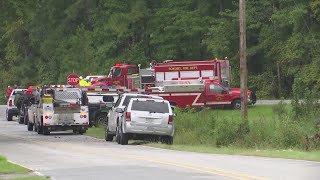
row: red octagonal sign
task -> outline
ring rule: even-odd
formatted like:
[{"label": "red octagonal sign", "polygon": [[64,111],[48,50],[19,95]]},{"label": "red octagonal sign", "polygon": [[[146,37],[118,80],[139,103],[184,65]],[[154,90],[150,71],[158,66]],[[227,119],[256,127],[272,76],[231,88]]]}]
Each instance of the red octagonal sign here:
[{"label": "red octagonal sign", "polygon": [[77,74],[71,73],[73,74],[69,74],[67,77],[67,84],[70,85],[75,86],[79,84],[79,76]]}]

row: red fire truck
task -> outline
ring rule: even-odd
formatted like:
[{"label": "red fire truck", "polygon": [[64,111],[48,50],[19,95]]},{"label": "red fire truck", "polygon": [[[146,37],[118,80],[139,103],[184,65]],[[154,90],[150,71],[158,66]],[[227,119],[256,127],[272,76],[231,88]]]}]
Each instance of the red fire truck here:
[{"label": "red fire truck", "polygon": [[95,79],[92,82],[92,86],[121,86],[129,88],[145,88],[149,86],[162,86],[163,82],[169,80],[182,80],[204,78],[213,78],[218,79],[219,82],[226,82],[230,83],[231,79],[229,61],[227,60],[219,60],[215,60],[197,61],[180,61],[174,62],[170,60],[165,61],[162,63],[152,62],[149,67],[151,68],[141,69],[139,65],[135,65],[123,64],[118,63],[112,67],[108,76]]},{"label": "red fire truck", "polygon": [[[142,69],[141,70],[140,65],[118,64],[112,67],[108,76],[93,80],[91,89],[97,87],[105,87],[104,90],[108,92],[108,89],[117,87],[123,90],[123,88],[142,91],[145,93],[161,96],[165,99],[171,102],[171,104],[182,108],[189,107],[196,108],[206,106],[229,106],[235,108],[240,108],[240,88],[230,88],[230,68],[228,60],[216,60],[196,61],[188,61],[180,62],[166,61],[162,63],[153,62],[150,64],[150,68]],[[248,90],[247,93],[247,97],[249,104],[254,104],[256,100],[255,95]]]}]

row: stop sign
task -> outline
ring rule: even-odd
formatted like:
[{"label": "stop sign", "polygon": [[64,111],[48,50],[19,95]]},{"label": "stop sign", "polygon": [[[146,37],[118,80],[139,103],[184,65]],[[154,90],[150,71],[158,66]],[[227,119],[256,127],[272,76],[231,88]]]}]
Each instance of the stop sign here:
[{"label": "stop sign", "polygon": [[70,85],[75,86],[79,84],[79,76],[77,74],[71,73],[73,74],[69,74],[67,77],[67,84]]}]

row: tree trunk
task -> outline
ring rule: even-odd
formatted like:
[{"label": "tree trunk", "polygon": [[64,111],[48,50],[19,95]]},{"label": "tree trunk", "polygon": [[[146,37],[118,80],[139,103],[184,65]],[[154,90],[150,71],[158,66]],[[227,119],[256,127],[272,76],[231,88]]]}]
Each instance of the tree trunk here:
[{"label": "tree trunk", "polygon": [[278,61],[277,66],[277,70],[278,84],[278,96],[281,97],[281,91],[282,93],[281,85],[281,81],[280,68],[280,64]]}]

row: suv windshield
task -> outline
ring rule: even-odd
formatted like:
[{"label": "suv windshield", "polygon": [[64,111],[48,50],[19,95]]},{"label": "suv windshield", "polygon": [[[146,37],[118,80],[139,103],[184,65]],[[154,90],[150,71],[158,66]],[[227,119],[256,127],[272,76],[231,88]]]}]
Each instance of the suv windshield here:
[{"label": "suv windshield", "polygon": [[132,105],[131,110],[138,111],[144,111],[160,113],[169,113],[169,107],[167,103],[165,102],[157,102],[153,100],[149,100],[145,101],[134,100],[132,103]]}]

